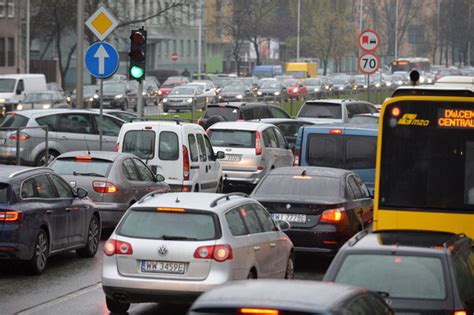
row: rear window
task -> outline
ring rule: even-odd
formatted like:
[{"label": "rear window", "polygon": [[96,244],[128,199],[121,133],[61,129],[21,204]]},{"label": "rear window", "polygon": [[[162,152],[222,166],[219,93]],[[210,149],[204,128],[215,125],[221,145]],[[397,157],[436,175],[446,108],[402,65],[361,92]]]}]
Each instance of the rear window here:
[{"label": "rear window", "polygon": [[9,185],[5,183],[0,183],[0,204],[3,203],[8,203],[9,199]]},{"label": "rear window", "polygon": [[389,298],[425,299],[442,300],[446,298],[446,293],[443,266],[440,259],[432,257],[410,256],[382,255],[361,255],[351,254],[346,257],[336,277],[335,282],[352,285],[369,289],[375,291],[388,293]]},{"label": "rear window", "polygon": [[341,105],[336,103],[306,103],[301,109],[298,115],[300,117],[322,118],[337,119],[342,119],[342,112]]},{"label": "rear window", "polygon": [[26,117],[21,115],[15,114],[8,114],[2,121],[0,125],[0,127],[10,127],[14,128],[21,127],[26,127],[27,124],[29,119]]},{"label": "rear window", "polygon": [[160,133],[159,140],[159,156],[160,160],[177,160],[179,157],[179,145],[178,138],[177,134],[173,132],[164,131]]},{"label": "rear window", "polygon": [[313,134],[308,136],[308,164],[312,166],[317,166],[338,168],[347,169],[371,169],[375,168],[376,147],[377,137],[373,136],[334,135],[328,134]]},{"label": "rear window", "polygon": [[216,239],[220,237],[220,231],[218,227],[217,219],[214,215],[195,211],[175,212],[140,211],[130,211],[119,227],[117,234],[128,237],[152,239],[204,241]]},{"label": "rear window", "polygon": [[155,145],[155,132],[151,130],[132,130],[125,133],[124,140],[122,152],[132,153],[142,159],[151,159],[154,157]]},{"label": "rear window", "polygon": [[209,118],[215,116],[221,116],[227,121],[235,121],[239,119],[240,115],[240,111],[238,108],[232,107],[208,107],[208,108],[204,116],[204,118]]},{"label": "rear window", "polygon": [[107,160],[101,159],[89,159],[86,157],[72,157],[70,158],[62,158],[58,159],[50,166],[57,174],[64,175],[85,176],[102,177],[106,177],[113,162]]},{"label": "rear window", "polygon": [[233,130],[223,130],[215,129],[211,131],[210,139],[212,146],[221,147],[226,147],[249,148],[255,148],[255,131]]},{"label": "rear window", "polygon": [[269,195],[276,196],[287,196],[322,197],[340,197],[342,194],[342,188],[339,178],[333,177],[312,176],[308,175],[304,176],[292,175],[267,175],[253,193],[257,196]]}]

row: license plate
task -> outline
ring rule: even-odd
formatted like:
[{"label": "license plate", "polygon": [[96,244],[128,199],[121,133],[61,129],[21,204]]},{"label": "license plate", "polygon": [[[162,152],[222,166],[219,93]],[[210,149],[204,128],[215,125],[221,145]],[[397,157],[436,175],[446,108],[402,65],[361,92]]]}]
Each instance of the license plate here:
[{"label": "license plate", "polygon": [[184,274],[185,270],[185,263],[177,262],[172,262],[152,261],[142,261],[141,264],[141,272],[159,273],[180,274]]},{"label": "license plate", "polygon": [[228,161],[232,161],[239,162],[241,159],[241,155],[233,154],[226,154],[225,156],[225,160]]},{"label": "license plate", "polygon": [[0,144],[5,144],[6,143],[6,139],[0,138]]},{"label": "license plate", "polygon": [[275,213],[272,215],[274,220],[279,221],[277,220],[282,220],[287,221],[291,223],[305,223],[306,221],[306,215],[304,214],[287,214],[279,213]]}]

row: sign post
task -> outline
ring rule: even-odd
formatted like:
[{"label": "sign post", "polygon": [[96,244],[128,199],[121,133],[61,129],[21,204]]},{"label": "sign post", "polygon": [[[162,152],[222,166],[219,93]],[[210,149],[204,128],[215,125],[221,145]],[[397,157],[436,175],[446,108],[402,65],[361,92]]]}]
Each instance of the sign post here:
[{"label": "sign post", "polygon": [[380,37],[378,33],[371,29],[368,29],[361,31],[358,37],[358,45],[363,51],[361,55],[358,59],[358,66],[361,72],[367,75],[367,98],[370,102],[370,75],[376,72],[380,67],[380,57],[373,53],[380,45]]}]

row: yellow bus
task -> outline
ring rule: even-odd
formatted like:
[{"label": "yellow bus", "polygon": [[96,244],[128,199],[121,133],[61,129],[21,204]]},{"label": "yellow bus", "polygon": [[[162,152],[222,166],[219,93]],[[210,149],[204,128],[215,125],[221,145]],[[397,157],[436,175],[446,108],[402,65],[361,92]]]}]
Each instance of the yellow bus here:
[{"label": "yellow bus", "polygon": [[474,239],[474,78],[470,77],[463,78],[457,77],[432,86],[418,86],[402,87],[396,90],[392,96],[384,102],[381,111],[377,151],[374,205],[374,230],[388,230],[399,229],[441,231],[466,234]]}]

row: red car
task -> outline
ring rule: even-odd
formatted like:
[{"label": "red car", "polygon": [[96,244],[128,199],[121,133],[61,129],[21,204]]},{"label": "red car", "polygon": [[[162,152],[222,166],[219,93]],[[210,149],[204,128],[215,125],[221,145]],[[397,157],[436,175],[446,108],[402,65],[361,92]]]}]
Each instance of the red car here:
[{"label": "red car", "polygon": [[174,78],[170,77],[161,85],[158,93],[159,95],[160,101],[171,92],[174,87],[184,85],[188,83],[190,81],[183,78]]},{"label": "red car", "polygon": [[289,97],[295,99],[302,99],[307,93],[307,88],[301,81],[294,79],[284,80],[284,85],[286,86]]}]

